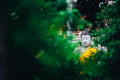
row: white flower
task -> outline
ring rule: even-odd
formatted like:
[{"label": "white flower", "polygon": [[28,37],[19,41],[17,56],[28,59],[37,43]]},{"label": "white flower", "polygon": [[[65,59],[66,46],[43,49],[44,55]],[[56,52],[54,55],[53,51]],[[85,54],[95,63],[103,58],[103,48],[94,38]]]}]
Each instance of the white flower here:
[{"label": "white flower", "polygon": [[73,2],[77,2],[77,0],[72,0]]},{"label": "white flower", "polygon": [[101,2],[99,3],[99,7],[100,7],[105,3]]},{"label": "white flower", "polygon": [[115,1],[108,1],[108,5],[112,5],[116,3]]}]

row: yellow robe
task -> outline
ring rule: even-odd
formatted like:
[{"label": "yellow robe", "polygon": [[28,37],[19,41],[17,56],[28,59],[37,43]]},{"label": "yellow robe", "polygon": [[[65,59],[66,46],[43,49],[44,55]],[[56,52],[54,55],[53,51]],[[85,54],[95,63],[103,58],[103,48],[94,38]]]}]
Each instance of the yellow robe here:
[{"label": "yellow robe", "polygon": [[88,58],[93,54],[97,52],[97,49],[95,48],[88,48],[85,52],[81,54],[79,58],[80,62],[85,62],[85,58]]}]

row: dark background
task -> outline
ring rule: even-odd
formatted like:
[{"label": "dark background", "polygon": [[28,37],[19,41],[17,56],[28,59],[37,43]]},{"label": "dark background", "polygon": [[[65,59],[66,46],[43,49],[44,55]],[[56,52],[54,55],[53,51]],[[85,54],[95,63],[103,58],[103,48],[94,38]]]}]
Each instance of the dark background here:
[{"label": "dark background", "polygon": [[8,34],[7,36],[8,32],[7,34],[8,30],[7,32],[6,18],[6,2],[5,4],[6,0],[0,0],[0,80],[6,80],[7,78],[7,71],[6,73],[7,69],[7,59],[8,45]]}]

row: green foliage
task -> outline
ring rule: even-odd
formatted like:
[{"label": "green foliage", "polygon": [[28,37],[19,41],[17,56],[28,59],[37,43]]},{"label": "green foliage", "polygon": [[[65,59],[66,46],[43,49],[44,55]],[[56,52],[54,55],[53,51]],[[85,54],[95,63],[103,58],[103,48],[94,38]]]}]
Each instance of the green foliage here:
[{"label": "green foliage", "polygon": [[[44,0],[38,0],[36,1],[32,0],[26,1],[28,0],[22,0],[20,1],[18,0],[18,5],[14,5],[11,3],[9,4],[8,13],[9,23],[10,29],[9,31],[13,46],[11,48],[12,52],[11,53],[13,59],[12,60],[12,64],[17,68],[14,68],[13,75],[11,76],[16,76],[11,80],[15,79],[20,80],[34,80],[32,79],[39,80],[39,79],[46,80],[71,80],[79,78],[80,65],[78,61],[78,56],[74,56],[73,52],[75,45],[71,44],[68,40],[58,35],[59,28],[66,24],[66,20],[68,19],[69,14],[66,9],[66,8],[65,0],[48,1]],[[73,14],[77,14],[79,15],[77,10],[75,8],[71,14],[71,15],[76,23],[72,24],[74,28],[75,27],[77,26],[79,19]],[[64,4],[65,4],[64,6],[60,6]]]},{"label": "green foliage", "polygon": [[[95,59],[100,61],[97,61],[101,63],[98,65],[102,67],[99,67],[99,70],[104,70],[105,72],[98,73],[101,75],[101,78],[104,77],[104,80],[118,80],[120,79],[118,74],[120,71],[120,69],[118,67],[120,57],[119,55],[120,49],[119,51],[120,39],[119,35],[120,31],[119,27],[120,29],[119,23],[120,19],[119,19],[120,17],[119,12],[120,10],[119,1],[116,1],[116,3],[112,5],[107,5],[102,7],[101,12],[100,11],[97,15],[97,17],[99,21],[100,28],[96,33],[98,37],[96,40],[97,45],[98,43],[102,45],[107,47],[108,51],[107,52],[103,52],[101,51],[96,54],[99,54],[95,57],[98,57]],[[104,24],[107,23],[107,26]],[[96,64],[95,67],[97,68]],[[116,70],[117,72],[117,73],[115,72]]]},{"label": "green foliage", "polygon": [[[73,9],[72,13],[69,13],[66,9],[66,5],[67,7],[65,0],[17,0],[19,1],[8,0],[9,3],[8,8],[8,20],[10,28],[9,27],[9,32],[11,39],[12,43],[11,52],[13,64],[15,65],[15,70],[13,70],[15,78],[15,80],[69,80],[79,80],[80,78],[84,80],[120,80],[119,75],[114,71],[116,71],[120,72],[118,64],[119,64],[120,58],[119,54],[120,50],[119,51],[120,45],[120,39],[119,35],[120,31],[120,24],[119,26],[120,20],[120,13],[119,15],[120,9],[119,2],[118,0],[116,4],[109,6],[103,6],[101,10],[102,11],[97,14],[98,21],[101,28],[97,33],[95,30],[93,35],[99,37],[96,39],[96,43],[98,43],[108,48],[107,52],[102,51],[98,51],[96,55],[89,58],[86,63],[82,64],[81,62],[79,65],[79,56],[73,54],[73,51],[76,45],[70,43],[68,40],[72,40],[73,36],[70,36],[66,38],[61,37],[63,36],[58,36],[58,34],[59,28],[64,26],[69,17],[69,14],[73,19],[72,28],[75,29],[78,27],[83,30],[86,26],[92,26],[92,24],[88,21],[78,18],[82,15],[75,9]],[[105,21],[109,24],[106,26],[104,25]],[[80,75],[80,73],[81,72],[84,74]]]}]

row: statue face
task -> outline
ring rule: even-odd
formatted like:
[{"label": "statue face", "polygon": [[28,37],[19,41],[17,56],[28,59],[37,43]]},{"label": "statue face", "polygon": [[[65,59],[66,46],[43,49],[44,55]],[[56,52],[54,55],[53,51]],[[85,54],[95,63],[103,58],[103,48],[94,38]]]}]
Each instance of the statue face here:
[{"label": "statue face", "polygon": [[82,41],[82,46],[86,46],[85,47],[89,46],[91,42],[91,38],[90,35],[82,35],[81,39]]}]

